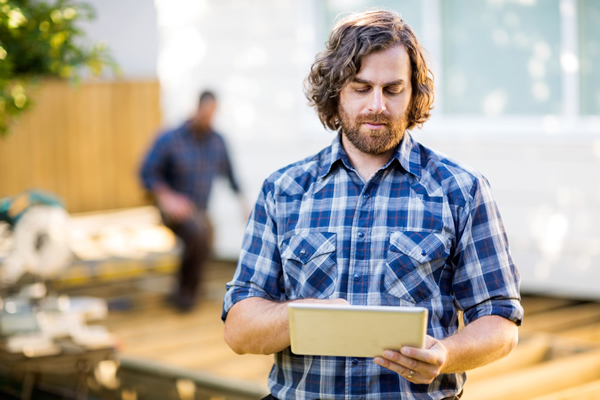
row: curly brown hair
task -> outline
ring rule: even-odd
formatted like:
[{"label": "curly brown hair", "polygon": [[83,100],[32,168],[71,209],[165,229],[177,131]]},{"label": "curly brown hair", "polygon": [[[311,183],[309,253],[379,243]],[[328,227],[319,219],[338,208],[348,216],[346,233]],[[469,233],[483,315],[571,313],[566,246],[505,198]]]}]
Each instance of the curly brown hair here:
[{"label": "curly brown hair", "polygon": [[339,94],[345,84],[354,78],[359,71],[363,57],[399,45],[404,46],[410,58],[411,72],[412,97],[407,114],[407,129],[422,125],[429,117],[434,98],[433,74],[427,65],[423,49],[411,28],[397,13],[385,10],[371,10],[360,13],[353,13],[339,21],[333,29],[326,44],[325,50],[318,54],[305,81],[305,93],[310,105],[316,108],[320,120],[325,127],[337,131],[341,126],[338,114]]}]

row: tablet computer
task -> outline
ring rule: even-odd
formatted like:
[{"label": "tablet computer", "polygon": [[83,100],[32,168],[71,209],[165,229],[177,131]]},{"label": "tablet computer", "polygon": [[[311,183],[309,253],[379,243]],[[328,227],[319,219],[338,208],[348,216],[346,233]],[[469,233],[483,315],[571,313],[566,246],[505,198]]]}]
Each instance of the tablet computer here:
[{"label": "tablet computer", "polygon": [[292,352],[296,354],[307,355],[340,356],[353,357],[373,357],[382,355],[385,349],[398,350],[405,345],[420,348],[424,348],[428,317],[428,309],[420,307],[364,306],[330,305],[302,303],[289,303],[288,307],[289,325]]}]

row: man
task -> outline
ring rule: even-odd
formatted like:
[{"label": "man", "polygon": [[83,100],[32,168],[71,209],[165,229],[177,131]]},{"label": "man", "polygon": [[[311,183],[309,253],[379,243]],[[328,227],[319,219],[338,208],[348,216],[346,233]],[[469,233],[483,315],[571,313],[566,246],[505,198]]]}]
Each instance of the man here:
[{"label": "man", "polygon": [[219,174],[224,175],[228,178],[232,188],[244,204],[238,184],[234,176],[225,144],[223,138],[212,129],[212,119],[216,109],[216,98],[212,92],[206,91],[201,94],[196,111],[192,118],[177,128],[169,131],[160,136],[153,145],[141,169],[141,177],[144,187],[154,195],[165,224],[183,241],[184,249],[179,267],[178,284],[169,300],[182,311],[190,311],[195,303],[203,265],[211,249],[211,230],[206,214],[207,205],[213,180]]},{"label": "man", "polygon": [[[417,143],[407,130],[426,122],[433,102],[433,82],[422,49],[409,26],[395,12],[371,11],[346,17],[334,27],[324,52],[318,55],[307,80],[307,96],[327,129],[340,130],[332,145],[316,155],[277,171],[265,181],[246,231],[238,267],[224,300],[225,340],[236,353],[275,353],[275,363],[268,381],[274,399],[398,399],[459,399],[467,371],[501,358],[514,348],[523,313],[519,300],[519,276],[511,260],[505,233],[487,181],[477,172]],[[404,347],[399,351],[387,351],[373,359],[304,356],[291,353],[286,305],[291,301],[384,306],[422,306],[430,310],[425,349]],[[459,311],[464,313],[465,328],[458,330]]]}]

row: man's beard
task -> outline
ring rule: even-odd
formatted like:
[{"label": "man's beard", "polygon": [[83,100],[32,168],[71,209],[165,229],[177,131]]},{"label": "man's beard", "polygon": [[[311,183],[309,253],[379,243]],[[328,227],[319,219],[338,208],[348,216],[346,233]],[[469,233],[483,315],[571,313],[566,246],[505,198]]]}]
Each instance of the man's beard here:
[{"label": "man's beard", "polygon": [[[341,104],[338,105],[338,113],[343,133],[350,142],[360,151],[367,154],[376,155],[382,154],[396,147],[402,139],[407,126],[407,119],[405,114],[400,120],[394,120],[390,117],[380,114],[369,114],[356,116],[354,119],[346,112]],[[377,130],[369,130],[365,128],[361,134],[361,129],[363,123],[372,123],[385,124],[384,128]]]}]

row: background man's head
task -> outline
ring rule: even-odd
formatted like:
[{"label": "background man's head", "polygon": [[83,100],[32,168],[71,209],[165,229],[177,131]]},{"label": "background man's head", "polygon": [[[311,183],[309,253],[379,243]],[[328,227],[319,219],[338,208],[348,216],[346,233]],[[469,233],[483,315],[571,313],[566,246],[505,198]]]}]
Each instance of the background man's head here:
[{"label": "background man's head", "polygon": [[203,91],[200,96],[197,109],[191,120],[192,126],[194,130],[201,132],[206,132],[212,128],[212,121],[214,114],[216,110],[216,97],[214,93],[210,91]]},{"label": "background man's head", "polygon": [[370,54],[383,51],[400,45],[405,48],[410,58],[412,95],[411,102],[406,115],[407,129],[422,125],[430,116],[434,97],[433,75],[427,65],[424,55],[424,51],[411,28],[396,13],[383,10],[374,10],[361,13],[354,13],[339,21],[333,29],[327,42],[325,50],[317,55],[306,81],[305,92],[310,104],[316,108],[321,121],[326,128],[337,131],[341,126],[341,120],[338,114],[340,94],[343,87],[354,78],[360,69],[363,58]]}]

